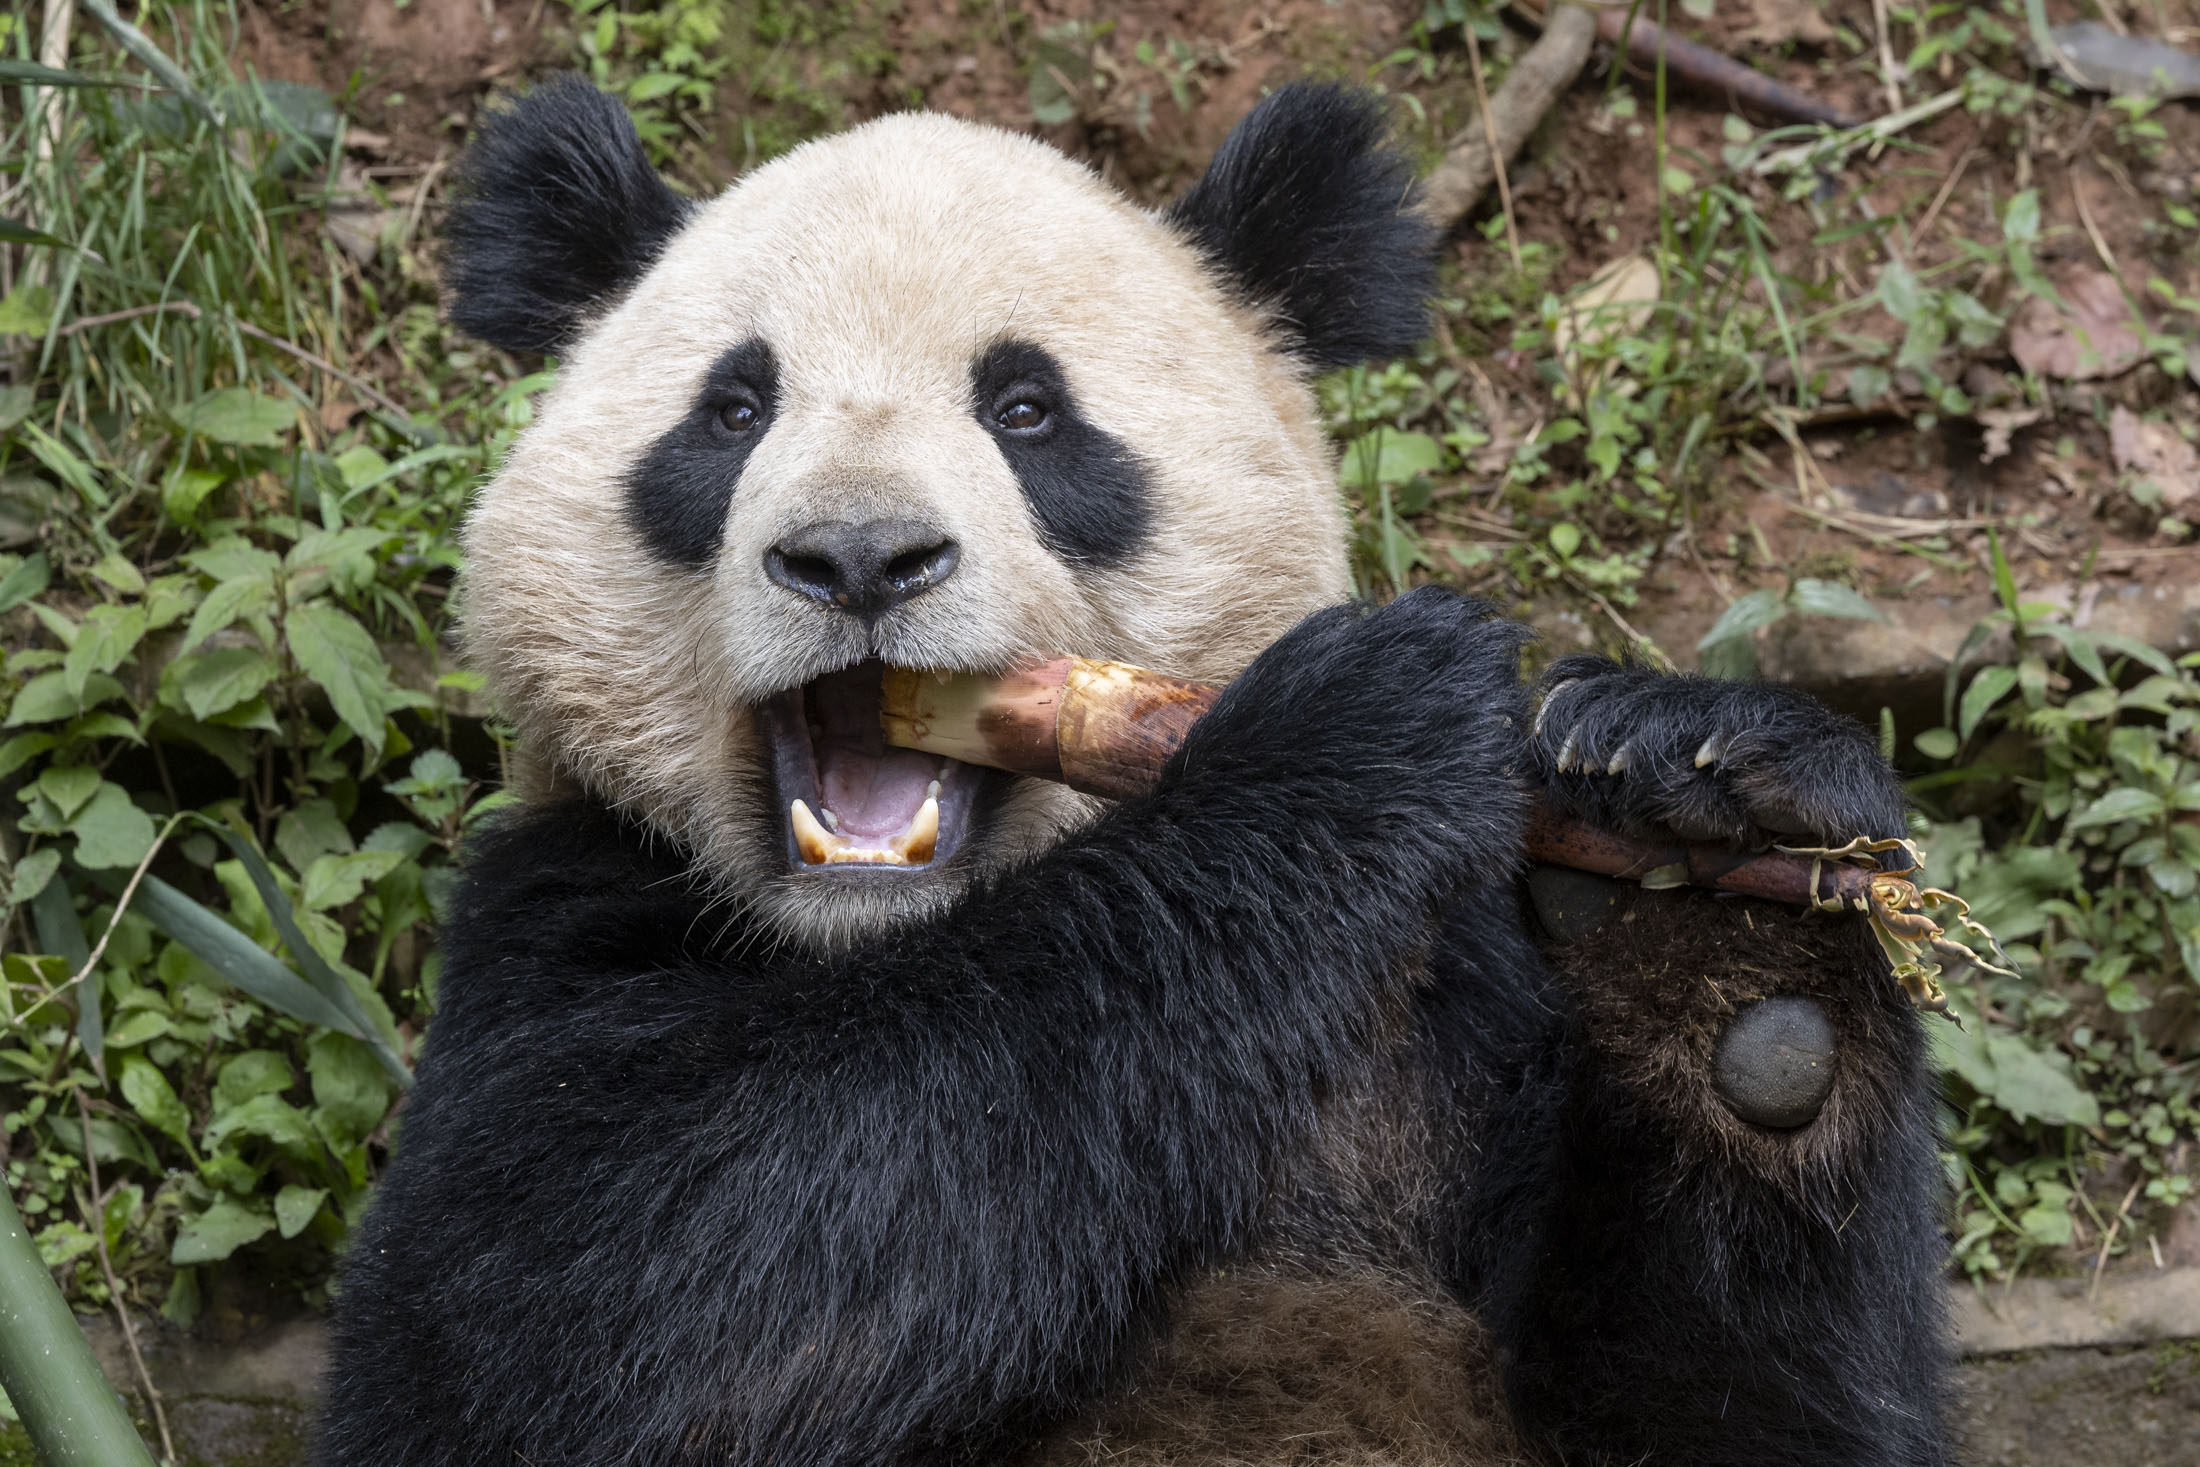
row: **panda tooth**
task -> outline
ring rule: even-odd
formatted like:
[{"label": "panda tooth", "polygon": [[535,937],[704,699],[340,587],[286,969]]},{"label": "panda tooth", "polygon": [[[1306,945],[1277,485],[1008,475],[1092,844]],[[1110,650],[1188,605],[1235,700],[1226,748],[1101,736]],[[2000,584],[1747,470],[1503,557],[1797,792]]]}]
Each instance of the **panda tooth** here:
[{"label": "panda tooth", "polygon": [[804,801],[797,799],[790,806],[790,820],[800,854],[807,865],[829,864],[836,854],[846,849],[851,844],[848,840],[826,829],[812,813]]},{"label": "panda tooth", "polygon": [[930,860],[935,850],[939,826],[939,807],[935,796],[928,795],[905,833],[892,842],[888,849],[908,864],[919,864]]},{"label": "panda tooth", "polygon": [[837,816],[827,807],[821,806],[818,815],[823,824],[830,830],[837,832],[838,822]]},{"label": "panda tooth", "polygon": [[926,794],[928,799],[936,799],[940,792],[941,786],[939,780],[934,779],[927,785]]},{"label": "panda tooth", "polygon": [[1694,766],[1699,769],[1705,768],[1716,762],[1724,756],[1726,741],[1722,735],[1714,734],[1705,740],[1694,756]]}]

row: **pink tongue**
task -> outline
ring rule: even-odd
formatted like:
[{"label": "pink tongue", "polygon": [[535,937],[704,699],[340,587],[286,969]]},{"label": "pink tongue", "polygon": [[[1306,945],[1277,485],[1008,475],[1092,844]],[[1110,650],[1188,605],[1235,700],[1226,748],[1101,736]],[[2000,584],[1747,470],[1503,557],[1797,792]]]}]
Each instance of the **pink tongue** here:
[{"label": "pink tongue", "polygon": [[818,679],[808,690],[808,714],[822,802],[837,817],[837,833],[853,838],[885,840],[902,834],[911,824],[942,764],[940,758],[917,751],[885,748],[880,731],[880,666],[869,663]]}]

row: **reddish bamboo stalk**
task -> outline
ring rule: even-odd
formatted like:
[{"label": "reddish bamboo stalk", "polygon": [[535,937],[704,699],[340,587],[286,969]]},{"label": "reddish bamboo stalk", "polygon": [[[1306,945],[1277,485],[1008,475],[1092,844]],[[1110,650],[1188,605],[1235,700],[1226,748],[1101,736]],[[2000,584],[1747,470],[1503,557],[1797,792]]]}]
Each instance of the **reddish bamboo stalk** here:
[{"label": "reddish bamboo stalk", "polygon": [[[883,680],[882,723],[886,742],[990,767],[1059,781],[1081,791],[1119,800],[1150,792],[1167,760],[1220,694],[1215,687],[1118,663],[1064,658],[995,678],[888,668]],[[1743,856],[1716,844],[1661,844],[1624,837],[1537,806],[1528,822],[1527,851],[1531,861],[1664,885],[1683,883],[1798,905],[1837,901],[1857,911],[1867,908],[1873,872],[1859,866],[1781,852]]]}]

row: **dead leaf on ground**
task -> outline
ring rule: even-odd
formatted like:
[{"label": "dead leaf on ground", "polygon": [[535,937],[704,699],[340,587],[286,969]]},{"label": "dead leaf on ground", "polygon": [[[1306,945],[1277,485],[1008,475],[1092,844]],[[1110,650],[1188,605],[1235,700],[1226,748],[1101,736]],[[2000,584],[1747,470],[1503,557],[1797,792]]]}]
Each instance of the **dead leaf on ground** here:
[{"label": "dead leaf on ground", "polygon": [[2117,278],[2099,269],[2078,269],[2055,282],[2065,305],[2037,296],[2027,298],[2014,315],[2008,331],[2011,355],[2027,370],[2047,376],[2074,381],[2117,376],[2145,357],[2140,326]]},{"label": "dead leaf on ground", "polygon": [[2037,423],[2044,415],[2044,409],[2037,407],[1989,408],[1978,410],[1973,416],[1984,431],[1984,442],[1980,458],[1980,463],[1991,463],[2011,452],[2013,435],[2016,430]]},{"label": "dead leaf on ground", "polygon": [[2162,507],[2173,512],[2200,493],[2200,452],[2169,423],[2144,419],[2120,405],[2112,415],[2110,426],[2111,459],[2120,471],[2132,473],[2152,483],[2160,494]]},{"label": "dead leaf on ground", "polygon": [[1622,337],[1639,334],[1651,320],[1661,293],[1657,267],[1643,255],[1633,254],[1609,262],[1572,293],[1553,332],[1553,345],[1570,388],[1592,389],[1611,366],[1609,359],[1597,362],[1589,381],[1579,379],[1580,358],[1584,349],[1593,352]]},{"label": "dead leaf on ground", "polygon": [[1754,18],[1751,24],[1735,32],[1733,39],[1738,45],[1777,46],[1792,41],[1813,45],[1829,45],[1835,38],[1835,32],[1823,13],[1819,0],[1750,0],[1750,9]]}]

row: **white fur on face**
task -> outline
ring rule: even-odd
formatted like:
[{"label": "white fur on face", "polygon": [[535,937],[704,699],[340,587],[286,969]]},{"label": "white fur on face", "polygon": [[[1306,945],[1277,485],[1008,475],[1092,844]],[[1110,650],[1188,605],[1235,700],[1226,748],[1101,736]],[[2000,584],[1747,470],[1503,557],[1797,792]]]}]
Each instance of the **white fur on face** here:
[{"label": "white fur on face", "polygon": [[[725,889],[794,937],[835,943],[944,901],[971,872],[1043,848],[1093,807],[1063,789],[1023,780],[994,824],[973,829],[952,874],[857,880],[786,870],[766,747],[751,710],[759,700],[869,656],[911,666],[996,670],[1046,654],[1109,657],[1208,680],[1225,681],[1302,616],[1347,594],[1344,531],[1331,457],[1303,376],[1172,232],[1042,143],[940,116],[909,113],[796,149],[703,207],[632,293],[585,333],[466,527],[465,641],[540,761],[678,840]],[[1036,343],[1061,363],[1079,413],[1140,455],[1152,473],[1152,529],[1142,548],[1113,569],[1072,569],[1042,541],[1015,477],[972,404],[971,362],[1005,338]],[[779,401],[735,488],[719,556],[701,571],[654,558],[628,520],[623,476],[690,408],[712,362],[750,337],[768,342],[779,364]],[[808,523],[876,516],[935,523],[962,548],[954,575],[884,616],[873,628],[773,584],[762,568],[766,548]]]}]

